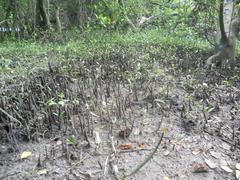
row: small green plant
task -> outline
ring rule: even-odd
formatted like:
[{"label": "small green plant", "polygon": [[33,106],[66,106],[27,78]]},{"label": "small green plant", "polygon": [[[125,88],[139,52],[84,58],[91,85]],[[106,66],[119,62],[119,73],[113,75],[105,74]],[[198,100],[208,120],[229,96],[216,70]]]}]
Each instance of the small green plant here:
[{"label": "small green plant", "polygon": [[215,107],[211,105],[207,107],[205,107],[204,111],[209,113],[213,111],[214,111]]},{"label": "small green plant", "polygon": [[59,95],[58,93],[58,100],[57,102],[56,98],[51,98],[47,103],[47,104],[49,107],[53,107],[59,105],[63,107],[65,105],[66,99],[65,101],[65,96],[63,92],[62,91]]},{"label": "small green plant", "polygon": [[185,81],[184,81],[183,85],[185,90],[189,92],[193,92],[195,88],[194,85],[195,87],[195,81],[190,79]]},{"label": "small green plant", "polygon": [[115,116],[111,118],[111,120],[112,124],[116,124],[118,120],[117,117],[116,118]]},{"label": "small green plant", "polygon": [[174,140],[177,142],[181,141],[184,137],[184,135],[182,134],[176,133],[174,136]]},{"label": "small green plant", "polygon": [[57,105],[57,104],[54,100],[54,98],[51,98],[47,103],[48,107],[52,107]]},{"label": "small green plant", "polygon": [[58,104],[63,107],[64,106],[65,106],[66,101],[65,96],[63,92],[62,91],[59,95],[58,93],[58,97],[59,99]]},{"label": "small green plant", "polygon": [[100,0],[91,8],[97,13],[95,14],[97,21],[95,25],[95,26],[99,26],[101,27],[114,29],[118,27],[119,28],[124,27],[126,24],[126,19],[124,13],[125,10],[121,6],[117,1],[107,0]]},{"label": "small green plant", "polygon": [[226,80],[223,81],[224,85],[229,86],[230,85],[230,81]]},{"label": "small green plant", "polygon": [[60,101],[64,99],[65,97],[64,93],[62,92],[58,94],[58,96],[60,99]]},{"label": "small green plant", "polygon": [[75,135],[70,135],[68,139],[67,140],[67,144],[70,145],[76,146],[77,144],[77,139]]}]

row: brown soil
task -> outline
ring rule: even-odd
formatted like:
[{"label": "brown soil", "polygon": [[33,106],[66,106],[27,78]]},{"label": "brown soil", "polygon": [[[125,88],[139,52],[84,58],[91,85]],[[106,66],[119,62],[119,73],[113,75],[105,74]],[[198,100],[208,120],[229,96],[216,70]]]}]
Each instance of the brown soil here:
[{"label": "brown soil", "polygon": [[[4,140],[0,142],[0,179],[109,179],[120,178],[129,173],[154,150],[162,132],[164,132],[164,137],[158,150],[150,161],[135,174],[125,179],[192,179],[196,180],[209,179],[235,179],[235,165],[240,162],[240,85],[227,70],[217,69],[208,73],[202,72],[201,68],[190,72],[171,71],[163,68],[164,75],[152,81],[144,80],[131,90],[122,82],[117,84],[113,81],[110,86],[110,96],[105,96],[99,101],[94,100],[92,92],[87,87],[83,93],[89,107],[81,109],[80,116],[74,109],[69,113],[68,122],[61,124],[61,131],[58,130],[58,123],[52,125],[52,130],[39,131],[40,135],[30,140],[33,142],[26,142],[23,135],[16,133],[17,144],[12,141],[13,137],[8,137],[8,128],[1,122],[1,138]],[[119,132],[127,128],[131,128],[133,123],[133,128],[129,137],[119,137]],[[72,85],[67,86],[72,89],[72,96],[80,92],[73,79]],[[31,151],[32,155],[25,159],[20,159],[20,154],[25,151]],[[76,141],[71,145],[68,140],[71,135],[75,135]],[[86,122],[82,131],[81,119],[91,119]],[[36,131],[37,128],[30,124],[29,128]],[[203,166],[203,172],[197,168],[197,166]],[[111,137],[113,137],[115,152],[112,143]],[[59,112],[55,109],[48,113]],[[118,111],[118,102],[122,109]],[[118,174],[113,168],[118,167]],[[41,176],[41,170],[46,170]],[[128,148],[123,151],[123,147]],[[101,141],[97,138],[98,134]]]}]

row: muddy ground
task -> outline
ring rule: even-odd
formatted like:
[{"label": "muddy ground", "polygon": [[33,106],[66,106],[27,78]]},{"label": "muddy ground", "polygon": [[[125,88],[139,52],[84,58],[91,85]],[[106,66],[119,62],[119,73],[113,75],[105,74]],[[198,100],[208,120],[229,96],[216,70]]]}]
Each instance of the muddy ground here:
[{"label": "muddy ground", "polygon": [[[240,162],[240,86],[239,79],[233,77],[239,72],[238,67],[233,73],[229,70],[220,68],[207,72],[202,67],[187,71],[179,71],[174,68],[170,69],[158,64],[158,67],[154,66],[148,73],[162,73],[150,80],[142,78],[140,82],[130,87],[129,82],[122,80],[106,80],[100,81],[93,73],[86,77],[91,77],[92,81],[85,82],[81,85],[80,81],[69,76],[63,77],[50,68],[47,72],[40,73],[37,78],[30,78],[21,90],[24,95],[17,101],[10,98],[5,98],[0,107],[16,118],[21,121],[22,126],[12,121],[13,120],[1,111],[1,117],[6,119],[1,121],[0,162],[0,179],[120,179],[132,172],[135,167],[145,160],[148,155],[154,151],[162,133],[164,133],[160,146],[151,160],[147,162],[140,170],[125,179],[195,179],[218,179],[236,179],[236,164]],[[64,97],[45,89],[41,91],[36,86],[37,82],[41,82],[43,86],[47,81],[50,89],[60,92],[64,92]],[[36,120],[26,125],[22,118],[35,118]],[[21,159],[23,151],[30,151],[32,155]],[[22,111],[20,115],[14,114],[13,107]],[[6,125],[6,120],[15,124],[13,128]],[[10,92],[15,93],[20,91],[7,90],[4,96],[8,96]],[[31,115],[23,117],[25,112],[31,108]],[[35,99],[29,95],[25,95],[26,91],[31,92]],[[49,102],[50,97],[56,98]],[[49,116],[44,116],[43,110]],[[82,103],[74,100],[85,101]]]}]

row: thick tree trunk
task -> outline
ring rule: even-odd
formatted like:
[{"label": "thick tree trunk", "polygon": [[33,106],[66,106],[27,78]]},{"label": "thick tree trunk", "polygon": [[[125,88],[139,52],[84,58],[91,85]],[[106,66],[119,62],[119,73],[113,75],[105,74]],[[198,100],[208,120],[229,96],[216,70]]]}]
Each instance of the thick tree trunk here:
[{"label": "thick tree trunk", "polygon": [[[13,25],[12,30],[14,30],[16,28],[20,29],[19,20],[20,22],[19,14],[18,9],[19,11],[18,0],[13,0],[11,1],[12,5],[13,21]],[[20,39],[20,35],[19,31],[16,31],[15,34],[16,39]]]},{"label": "thick tree trunk", "polygon": [[67,7],[67,14],[69,21],[71,25],[72,26],[76,25],[80,27],[83,30],[86,25],[89,17],[92,17],[93,15],[92,11],[89,9],[89,5],[90,5],[96,0],[76,0],[71,4],[69,3]]},{"label": "thick tree trunk", "polygon": [[50,27],[49,15],[47,13],[46,8],[44,2],[44,0],[37,0],[36,5],[36,25],[41,28],[45,29],[49,29]]},{"label": "thick tree trunk", "polygon": [[78,0],[78,9],[77,13],[78,17],[78,24],[81,29],[83,29],[85,25],[87,17],[87,13],[86,2],[81,0]]},{"label": "thick tree trunk", "polygon": [[14,3],[14,8],[12,10],[14,15],[15,12],[16,19],[15,17],[14,20],[14,24],[13,31],[15,31],[15,34],[17,38],[26,38],[24,37],[28,36],[28,32],[26,31],[27,29],[27,24],[28,23],[24,22],[25,15],[26,16],[24,11],[23,10],[22,6],[21,8],[20,0],[12,0],[16,3]]},{"label": "thick tree trunk", "polygon": [[85,14],[84,9],[83,5],[84,7],[84,2],[81,2],[81,0],[78,0],[78,4],[77,13],[78,23],[81,29],[83,28],[84,14]]},{"label": "thick tree trunk", "polygon": [[35,30],[35,7],[36,5],[35,0],[28,0],[28,4],[27,5],[28,9],[27,11],[27,15],[25,15],[25,23],[26,29],[29,35],[31,35]]}]

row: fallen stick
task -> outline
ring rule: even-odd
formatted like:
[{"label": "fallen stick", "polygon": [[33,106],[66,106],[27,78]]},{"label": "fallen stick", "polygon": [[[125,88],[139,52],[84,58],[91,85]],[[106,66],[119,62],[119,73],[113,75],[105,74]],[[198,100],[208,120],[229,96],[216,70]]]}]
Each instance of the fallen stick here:
[{"label": "fallen stick", "polygon": [[106,176],[108,168],[107,167],[109,159],[109,156],[107,156],[105,163],[104,174],[104,178]]},{"label": "fallen stick", "polygon": [[153,156],[156,152],[162,141],[164,134],[165,133],[162,133],[159,140],[157,145],[153,151],[153,152],[148,155],[145,160],[135,167],[131,172],[126,175],[123,176],[123,178],[125,178],[131,176],[139,171],[150,159],[152,159]]},{"label": "fallen stick", "polygon": [[146,151],[150,151],[153,149],[148,149],[144,148],[142,149],[138,148],[140,149],[132,149],[126,150],[122,150],[118,153],[128,153],[135,152]]},{"label": "fallen stick", "polygon": [[18,123],[22,126],[23,126],[21,122],[12,116],[3,109],[0,107],[0,111],[4,114],[10,118],[10,120],[14,121],[12,122],[17,122]]},{"label": "fallen stick", "polygon": [[115,146],[114,142],[114,138],[112,135],[111,140],[112,151],[113,151],[110,157],[111,157],[109,161],[110,166],[113,174],[115,178],[115,179],[119,179],[118,174],[119,173],[117,165],[114,164],[114,161],[116,157],[117,152]]}]

